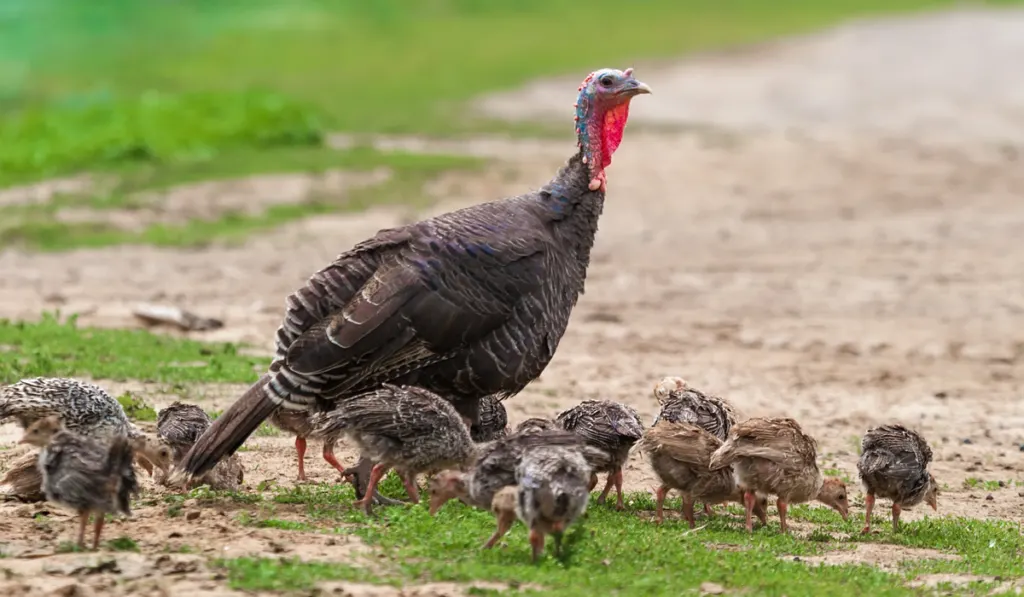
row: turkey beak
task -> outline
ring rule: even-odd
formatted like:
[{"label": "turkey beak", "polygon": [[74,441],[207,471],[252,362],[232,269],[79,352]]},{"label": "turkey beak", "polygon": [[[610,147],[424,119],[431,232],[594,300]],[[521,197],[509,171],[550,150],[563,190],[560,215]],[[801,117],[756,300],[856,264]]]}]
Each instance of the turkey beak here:
[{"label": "turkey beak", "polygon": [[635,79],[628,79],[624,84],[621,94],[627,97],[631,97],[642,94],[652,94],[651,88],[646,84]]}]

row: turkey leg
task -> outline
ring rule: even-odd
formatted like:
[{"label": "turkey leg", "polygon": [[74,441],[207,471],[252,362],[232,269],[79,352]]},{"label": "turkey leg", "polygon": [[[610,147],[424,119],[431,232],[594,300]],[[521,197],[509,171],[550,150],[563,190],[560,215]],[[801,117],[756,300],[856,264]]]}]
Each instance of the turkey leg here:
[{"label": "turkey leg", "polygon": [[510,529],[516,518],[514,511],[499,512],[496,518],[497,526],[496,530],[484,545],[482,549],[491,549]]},{"label": "turkey leg", "polygon": [[415,476],[411,474],[406,475],[401,475],[401,479],[409,497],[409,502],[412,504],[418,504],[420,501],[419,489],[416,483]]},{"label": "turkey leg", "polygon": [[98,549],[100,539],[105,522],[105,514],[98,512],[95,516],[95,522],[93,542],[93,551]]},{"label": "turkey leg", "polygon": [[667,486],[661,485],[656,491],[656,522],[660,525],[663,521],[664,513],[663,508],[665,500],[669,490]]},{"label": "turkey leg", "polygon": [[694,500],[690,495],[684,494],[682,498],[683,506],[683,515],[691,529],[695,528],[694,504]]},{"label": "turkey leg", "polygon": [[377,464],[373,466],[370,474],[368,487],[362,498],[354,503],[354,505],[362,506],[367,515],[371,515],[372,511],[373,495],[375,494],[377,485],[388,469],[382,464]]},{"label": "turkey leg", "polygon": [[786,515],[788,507],[788,504],[780,499],[776,502],[780,518],[780,522],[781,528],[782,533],[788,533],[788,528],[786,519]]},{"label": "turkey leg", "polygon": [[334,453],[334,442],[329,440],[324,442],[323,447],[323,459],[334,467],[338,471],[343,474],[346,469],[339,463]]},{"label": "turkey leg", "polygon": [[865,520],[865,525],[862,530],[862,534],[870,533],[871,516],[875,500],[875,497],[873,493],[868,493],[865,497],[865,505],[866,509]]},{"label": "turkey leg", "polygon": [[623,487],[623,473],[621,467],[615,471],[613,478],[617,494],[616,510],[624,510]]},{"label": "turkey leg", "polygon": [[609,493],[614,483],[614,472],[609,472],[607,476],[606,484],[601,494],[597,499],[597,504],[604,504]]},{"label": "turkey leg", "polygon": [[[374,464],[366,455],[361,455],[359,460],[355,466],[346,469],[341,473],[352,482],[356,492],[356,497],[360,500],[364,500],[369,484]],[[402,501],[384,497],[375,488],[375,483],[372,491],[373,501],[375,505],[403,505]]]},{"label": "turkey leg", "polygon": [[756,495],[752,492],[748,491],[744,493],[745,519],[746,517],[745,525],[748,533],[753,533],[753,526],[752,519],[753,511],[756,500]]},{"label": "turkey leg", "polygon": [[296,436],[295,441],[295,448],[297,453],[298,465],[298,481],[305,481],[306,477],[304,467],[304,457],[307,443],[305,438],[301,436]]},{"label": "turkey leg", "polygon": [[84,549],[84,541],[85,531],[87,526],[90,513],[86,510],[79,513],[79,526],[78,539],[77,543],[79,548]]}]

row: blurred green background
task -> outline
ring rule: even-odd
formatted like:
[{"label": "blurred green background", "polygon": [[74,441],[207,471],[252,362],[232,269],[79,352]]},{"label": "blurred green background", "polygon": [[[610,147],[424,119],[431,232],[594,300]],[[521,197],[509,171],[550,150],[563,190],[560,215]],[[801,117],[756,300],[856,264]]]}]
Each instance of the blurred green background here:
[{"label": "blurred green background", "polygon": [[[456,134],[480,131],[539,132],[463,116],[462,102],[482,92],[515,87],[536,76],[585,72],[601,66],[625,66],[642,59],[664,57],[811,30],[853,17],[935,8],[955,3],[939,0],[351,0],[102,0],[0,0],[0,188],[78,172],[113,172],[127,181],[92,206],[123,205],[116,197],[182,180],[237,176],[260,171],[314,171],[335,165],[373,167],[386,161],[374,151],[332,152],[321,147],[327,132]],[[0,242],[25,241],[52,249],[82,244],[56,241],[69,235],[65,226],[53,226],[42,209],[0,230]],[[84,244],[119,242],[109,235]],[[576,90],[566,89],[567,103]],[[156,236],[177,239],[173,232]]]}]

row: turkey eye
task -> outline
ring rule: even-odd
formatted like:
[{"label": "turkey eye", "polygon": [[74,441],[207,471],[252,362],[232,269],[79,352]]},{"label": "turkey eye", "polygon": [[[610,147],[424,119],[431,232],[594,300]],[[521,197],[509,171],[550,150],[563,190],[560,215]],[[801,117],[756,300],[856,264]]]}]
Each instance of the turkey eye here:
[{"label": "turkey eye", "polygon": [[600,83],[604,86],[607,87],[611,87],[613,83],[613,80],[611,76],[607,75],[600,79]]}]

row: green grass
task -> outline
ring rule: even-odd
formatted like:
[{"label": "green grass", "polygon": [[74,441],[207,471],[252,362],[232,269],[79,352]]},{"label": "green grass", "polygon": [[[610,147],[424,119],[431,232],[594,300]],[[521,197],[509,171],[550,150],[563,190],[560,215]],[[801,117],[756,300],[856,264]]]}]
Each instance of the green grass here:
[{"label": "green grass", "polygon": [[132,97],[102,97],[37,105],[7,113],[0,121],[0,183],[10,183],[45,175],[55,175],[125,163],[168,163],[209,159],[224,150],[243,148],[268,148],[297,145],[319,145],[323,139],[323,126],[314,112],[293,101],[272,93],[222,93],[194,92],[167,94],[149,91]]},{"label": "green grass", "polygon": [[302,562],[296,559],[283,559],[279,560],[248,558],[215,561],[215,563],[226,570],[232,588],[253,591],[299,591],[311,589],[320,581],[335,580],[358,581],[363,582],[377,580],[374,575],[363,569],[343,564]]},{"label": "green grass", "polygon": [[[60,197],[43,204],[0,207],[0,245],[16,245],[44,251],[57,251],[86,247],[99,247],[120,244],[146,244],[158,246],[193,247],[206,245],[212,242],[240,242],[253,233],[273,228],[312,215],[342,211],[357,211],[369,206],[393,203],[426,204],[422,185],[443,171],[477,169],[484,161],[466,157],[415,154],[403,152],[380,152],[364,147],[341,151],[318,148],[286,148],[269,151],[241,150],[221,156],[213,161],[190,161],[161,166],[150,164],[135,164],[114,174],[117,181],[111,189],[86,197]],[[139,192],[160,189],[176,183],[213,179],[229,179],[258,173],[305,172],[317,173],[332,169],[366,171],[386,167],[392,178],[380,184],[350,191],[341,197],[330,196],[314,197],[302,203],[273,205],[253,215],[228,212],[213,220],[194,219],[179,225],[154,223],[140,231],[123,230],[104,223],[71,223],[59,221],[55,216],[60,209],[71,207],[84,207],[99,212],[111,209],[129,209],[139,205]]]},{"label": "green grass", "polygon": [[[562,557],[554,557],[551,538],[544,559],[532,565],[525,528],[518,522],[504,541],[505,546],[484,552],[478,548],[494,529],[491,515],[450,501],[433,520],[423,506],[379,508],[377,517],[369,519],[351,507],[352,490],[344,485],[312,485],[276,491],[272,499],[277,504],[306,504],[311,524],[328,524],[327,532],[356,534],[387,557],[375,559],[372,574],[358,560],[338,565],[285,560],[242,559],[221,561],[232,587],[241,590],[307,590],[319,580],[337,579],[397,585],[433,581],[469,582],[486,581],[535,586],[552,595],[632,594],[679,595],[709,582],[759,595],[815,596],[828,594],[913,595],[929,593],[910,588],[907,583],[920,574],[949,573],[991,575],[1010,580],[1024,575],[1023,540],[1014,523],[934,517],[905,524],[897,535],[886,522],[878,521],[879,535],[861,536],[856,512],[848,522],[826,508],[802,506],[792,508],[793,520],[815,523],[809,540],[779,533],[777,519],[750,535],[743,531],[739,508],[721,511],[700,530],[691,532],[682,522],[668,521],[660,527],[650,522],[652,499],[646,494],[632,494],[628,511],[621,513],[593,504],[584,518],[567,533]],[[782,557],[822,555],[834,550],[853,550],[859,542],[885,543],[926,548],[960,556],[955,560],[933,559],[909,561],[892,574],[870,566],[832,565],[817,567]],[[312,527],[269,518],[248,520],[249,525],[307,532]],[[670,500],[671,507],[678,508],[678,500]]]},{"label": "green grass", "polygon": [[[62,0],[9,0],[9,9],[0,15],[0,108],[0,183],[78,170],[92,170],[113,163],[172,163],[183,159],[210,158],[236,147],[258,148],[315,145],[326,128],[365,132],[450,133],[481,128],[467,117],[462,103],[482,92],[516,87],[534,77],[565,73],[583,74],[595,68],[761,40],[818,28],[853,17],[955,5],[952,0],[729,0],[642,0],[625,6],[618,0],[522,0],[513,4],[483,0],[295,0],[288,3],[238,0],[161,2],[130,0],[80,4]],[[575,90],[566,88],[567,103]]]},{"label": "green grass", "polygon": [[125,536],[121,536],[107,542],[107,546],[114,551],[125,551],[138,552],[140,551],[138,545],[135,540]]},{"label": "green grass", "polygon": [[611,0],[523,0],[512,4],[485,0],[296,0],[289,3],[185,0],[169,4],[132,0],[75,7],[52,0],[14,22],[22,36],[4,44],[17,76],[8,77],[26,97],[74,94],[89,90],[140,94],[151,89],[176,91],[268,88],[312,104],[326,113],[333,125],[346,130],[439,132],[450,131],[458,114],[457,103],[487,90],[515,87],[536,76],[587,71],[604,65],[627,65],[640,58],[666,56],[815,29],[849,17],[952,5],[944,0],[780,0],[644,0],[627,5]]},{"label": "green grass", "polygon": [[0,321],[0,383],[10,383],[23,378],[41,376],[88,376],[96,379],[133,380],[173,383],[178,382],[222,382],[253,383],[269,363],[269,359],[240,355],[238,346],[231,344],[211,344],[159,335],[139,330],[78,328],[74,316],[63,322],[51,314],[45,314],[39,322],[20,322]]},{"label": "green grass", "polygon": [[143,398],[133,395],[129,392],[126,392],[117,398],[117,400],[124,410],[126,415],[132,420],[141,421],[156,421],[157,417],[157,413],[155,409],[146,403]]}]

